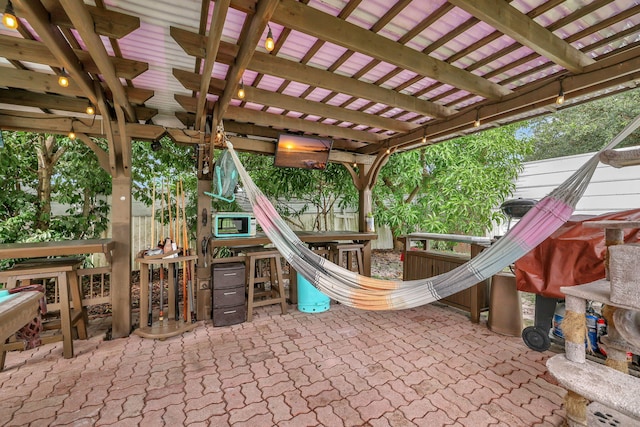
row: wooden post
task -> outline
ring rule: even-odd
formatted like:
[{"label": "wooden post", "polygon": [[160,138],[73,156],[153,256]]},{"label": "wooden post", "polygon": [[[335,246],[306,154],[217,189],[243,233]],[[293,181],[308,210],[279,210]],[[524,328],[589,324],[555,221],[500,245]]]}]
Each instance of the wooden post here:
[{"label": "wooden post", "polygon": [[359,231],[363,232],[366,231],[366,216],[368,212],[373,212],[372,205],[372,189],[367,183],[361,188],[359,190],[359,204],[358,221]]},{"label": "wooden post", "polygon": [[212,231],[211,198],[204,194],[205,191],[211,191],[213,162],[212,164],[213,154],[209,152],[210,147],[205,144],[201,144],[198,150],[198,177],[197,190],[198,198],[197,239],[195,247],[198,255],[196,273],[196,316],[198,320],[211,320],[212,308],[211,267],[209,263],[210,257],[209,248],[207,243],[207,253],[203,253],[203,241],[208,241]]},{"label": "wooden post", "polygon": [[131,240],[132,236],[131,223],[132,206],[131,201],[131,177],[122,174],[112,179],[112,206],[111,210],[112,218],[112,239],[115,243],[115,248],[113,252],[111,279],[112,323],[112,338],[126,337],[130,334],[132,325],[131,314]]}]

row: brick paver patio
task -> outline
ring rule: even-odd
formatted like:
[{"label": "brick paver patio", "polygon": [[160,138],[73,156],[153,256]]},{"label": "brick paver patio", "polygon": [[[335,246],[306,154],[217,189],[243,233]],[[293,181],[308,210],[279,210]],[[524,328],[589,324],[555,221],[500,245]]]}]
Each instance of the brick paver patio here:
[{"label": "brick paver patio", "polygon": [[562,426],[565,413],[561,405],[565,391],[553,383],[544,364],[551,353],[538,353],[527,348],[519,337],[500,336],[488,330],[485,323],[472,324],[462,312],[435,304],[414,309],[390,312],[365,312],[335,304],[325,313],[306,314],[290,306],[288,315],[280,315],[277,306],[259,308],[252,323],[216,328],[209,322],[201,322],[195,330],[163,341],[144,339],[136,336],[104,342],[104,324],[92,324],[92,336],[88,341],[75,340],[75,359],[62,359],[62,343],[45,345],[33,350],[8,353],[5,370],[0,373],[0,426],[50,425],[93,426],[332,426]]}]

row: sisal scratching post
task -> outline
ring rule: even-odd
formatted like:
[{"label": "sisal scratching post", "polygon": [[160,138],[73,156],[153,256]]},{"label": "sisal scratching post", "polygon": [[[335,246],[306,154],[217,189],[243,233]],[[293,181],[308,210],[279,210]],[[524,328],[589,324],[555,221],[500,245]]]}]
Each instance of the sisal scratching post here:
[{"label": "sisal scratching post", "polygon": [[[567,359],[579,363],[585,363],[585,354],[584,350],[585,340],[587,336],[587,329],[585,313],[585,304],[584,300],[577,298],[567,297],[566,302],[566,311],[561,326],[565,340],[565,349]],[[571,425],[586,425],[587,421],[587,400],[579,394],[569,390],[565,398],[565,407],[568,419],[575,423]]]},{"label": "sisal scratching post", "polygon": [[604,255],[605,273],[605,279],[610,280],[610,255],[609,247],[624,244],[624,232],[622,229],[612,228],[605,228],[605,245],[607,248]]},{"label": "sisal scratching post", "polygon": [[562,322],[561,326],[565,340],[565,349],[567,359],[579,363],[584,363],[586,359],[584,348],[587,331],[585,312],[585,301],[581,299],[568,296],[565,301],[566,309],[565,316]]},{"label": "sisal scratching post", "polygon": [[578,425],[587,425],[587,399],[580,395],[570,390],[569,389],[566,395],[565,394],[564,403],[566,412],[569,419]]},{"label": "sisal scratching post", "polygon": [[[621,351],[611,348],[613,349],[608,349],[607,353],[606,366],[626,374],[629,374],[629,369],[626,352]],[[621,340],[620,334],[617,331],[614,319],[614,314],[618,307],[607,305],[602,306],[602,314],[606,321],[608,326],[608,334],[607,336],[609,340]]]}]

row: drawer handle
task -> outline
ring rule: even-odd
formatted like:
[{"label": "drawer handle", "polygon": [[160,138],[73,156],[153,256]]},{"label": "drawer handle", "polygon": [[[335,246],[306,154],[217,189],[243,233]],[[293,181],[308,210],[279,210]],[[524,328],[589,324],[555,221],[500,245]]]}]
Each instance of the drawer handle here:
[{"label": "drawer handle", "polygon": [[223,293],[225,296],[232,295],[236,294],[238,292],[235,291],[231,291],[233,292],[225,292]]},{"label": "drawer handle", "polygon": [[236,273],[225,273],[222,275],[227,276],[235,276],[238,274]]},{"label": "drawer handle", "polygon": [[224,311],[223,314],[231,314],[236,313],[236,310],[231,310],[233,311]]}]

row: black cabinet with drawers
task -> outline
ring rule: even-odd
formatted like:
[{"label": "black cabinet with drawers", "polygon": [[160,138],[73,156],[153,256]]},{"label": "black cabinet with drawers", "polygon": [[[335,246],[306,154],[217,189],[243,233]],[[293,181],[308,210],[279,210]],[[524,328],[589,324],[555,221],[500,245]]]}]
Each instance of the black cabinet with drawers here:
[{"label": "black cabinet with drawers", "polygon": [[214,326],[226,326],[245,322],[246,317],[245,276],[245,264],[240,262],[228,263],[213,264],[212,269],[213,287],[212,291],[213,321]]}]

